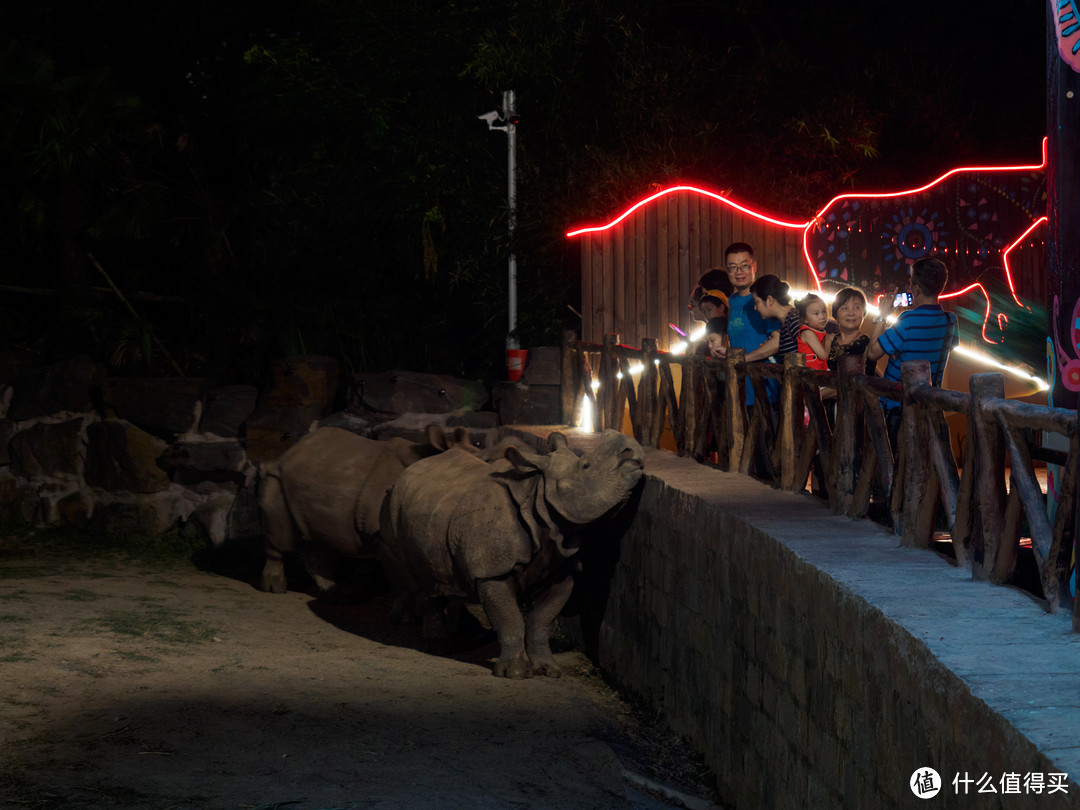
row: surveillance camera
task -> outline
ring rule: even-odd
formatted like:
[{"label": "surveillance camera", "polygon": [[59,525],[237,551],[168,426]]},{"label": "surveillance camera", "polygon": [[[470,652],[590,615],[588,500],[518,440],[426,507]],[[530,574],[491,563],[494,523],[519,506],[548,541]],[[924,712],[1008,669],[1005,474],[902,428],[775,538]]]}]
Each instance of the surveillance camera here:
[{"label": "surveillance camera", "polygon": [[478,116],[478,119],[485,120],[490,128],[491,127],[500,119],[500,115],[498,111],[491,111]]}]

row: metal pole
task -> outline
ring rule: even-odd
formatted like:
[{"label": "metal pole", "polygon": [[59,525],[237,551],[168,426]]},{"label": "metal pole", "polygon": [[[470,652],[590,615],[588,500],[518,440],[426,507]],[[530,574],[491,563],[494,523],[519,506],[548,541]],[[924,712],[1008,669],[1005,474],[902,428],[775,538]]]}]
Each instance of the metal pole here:
[{"label": "metal pole", "polygon": [[508,145],[508,232],[510,243],[508,274],[508,324],[507,349],[520,349],[515,332],[517,324],[517,292],[516,288],[517,276],[516,256],[514,252],[514,241],[516,217],[516,118],[514,90],[508,90],[503,93],[503,114],[507,124]]}]

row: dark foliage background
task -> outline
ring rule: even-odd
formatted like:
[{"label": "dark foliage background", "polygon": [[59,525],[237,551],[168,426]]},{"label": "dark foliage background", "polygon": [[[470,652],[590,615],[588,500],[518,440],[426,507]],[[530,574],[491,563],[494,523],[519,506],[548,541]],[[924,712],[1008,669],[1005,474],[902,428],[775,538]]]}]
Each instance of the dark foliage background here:
[{"label": "dark foliage background", "polygon": [[962,3],[834,4],[629,0],[475,0],[471,2],[321,0],[149,3],[126,0],[40,1],[0,9],[0,229],[0,339],[7,347],[34,349],[47,361],[89,351],[119,373],[191,374],[257,382],[273,357],[297,353],[332,354],[350,371],[402,367],[500,379],[506,327],[506,137],[476,120],[513,87],[519,107],[519,333],[523,346],[557,342],[563,328],[575,326],[579,256],[563,235],[568,226],[606,216],[651,187],[690,180],[731,191],[741,200],[791,217],[808,216],[838,191],[920,184],[964,161],[1036,161],[1045,125],[1045,12],[998,0],[981,5],[977,17]]}]

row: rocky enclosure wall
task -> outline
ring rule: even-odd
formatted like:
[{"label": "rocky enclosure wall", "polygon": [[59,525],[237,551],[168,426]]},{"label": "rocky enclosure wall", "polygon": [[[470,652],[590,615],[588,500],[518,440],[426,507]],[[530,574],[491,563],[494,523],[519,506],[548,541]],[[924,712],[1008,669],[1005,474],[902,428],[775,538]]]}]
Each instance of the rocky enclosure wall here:
[{"label": "rocky enclosure wall", "polygon": [[219,385],[210,380],[186,378],[112,378],[86,357],[44,367],[31,357],[0,357],[0,517],[47,525],[62,521],[82,526],[155,535],[192,520],[203,526],[214,543],[260,535],[257,495],[260,464],[277,458],[317,424],[338,426],[371,438],[402,436],[420,442],[429,423],[445,428],[468,427],[482,447],[496,431],[498,414],[482,410],[490,396],[480,384],[444,376],[394,372],[354,375],[340,393],[337,361],[323,357],[295,357],[273,363],[273,381],[264,392],[248,385]]},{"label": "rocky enclosure wall", "polygon": [[[781,492],[749,478],[712,469],[661,451],[647,451],[646,478],[635,513],[596,532],[583,547],[584,569],[562,625],[609,675],[659,711],[704,754],[725,798],[739,808],[1080,807],[1077,638],[1069,632],[1069,616],[1050,616],[1024,594],[974,581],[933,553],[899,547],[896,538],[873,523],[836,516],[808,496]],[[925,765],[936,769],[945,782],[935,799],[923,803],[908,786],[914,772]],[[1067,773],[1068,793],[1026,790],[1028,773],[1050,780],[1050,773]],[[996,793],[978,793],[977,779],[990,775]],[[1001,778],[1017,773],[1017,791],[1004,794]],[[574,436],[570,444],[581,446],[590,440]]]}]

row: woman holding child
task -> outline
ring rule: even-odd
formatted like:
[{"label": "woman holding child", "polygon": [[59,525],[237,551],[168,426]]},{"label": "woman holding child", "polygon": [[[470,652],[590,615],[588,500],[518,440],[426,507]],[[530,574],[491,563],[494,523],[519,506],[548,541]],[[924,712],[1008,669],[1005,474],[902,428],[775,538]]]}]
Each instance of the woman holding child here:
[{"label": "woman holding child", "polygon": [[[865,355],[870,339],[869,335],[861,330],[866,314],[866,301],[862,292],[857,289],[849,287],[841,290],[836,294],[832,304],[833,317],[839,327],[839,333],[828,335],[823,343],[827,353],[828,369],[836,371],[841,356],[856,355]],[[876,363],[866,360],[866,373],[872,376],[875,372]]]}]

